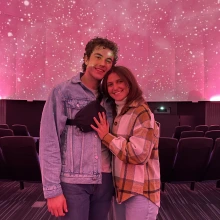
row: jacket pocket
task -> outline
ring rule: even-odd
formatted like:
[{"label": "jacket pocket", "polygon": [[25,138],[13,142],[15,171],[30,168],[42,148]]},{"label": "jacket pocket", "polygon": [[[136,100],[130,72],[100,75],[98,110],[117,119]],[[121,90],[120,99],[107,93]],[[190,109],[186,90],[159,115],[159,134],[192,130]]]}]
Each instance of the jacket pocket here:
[{"label": "jacket pocket", "polygon": [[76,113],[88,104],[91,100],[85,100],[87,99],[83,100],[71,99],[72,100],[67,100],[65,101],[67,113],[67,117],[71,119],[75,117]]}]

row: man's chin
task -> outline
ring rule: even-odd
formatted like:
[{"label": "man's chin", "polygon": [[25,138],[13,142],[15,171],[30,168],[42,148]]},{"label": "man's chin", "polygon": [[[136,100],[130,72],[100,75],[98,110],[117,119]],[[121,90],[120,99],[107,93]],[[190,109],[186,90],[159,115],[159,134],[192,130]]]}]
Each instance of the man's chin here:
[{"label": "man's chin", "polygon": [[98,80],[102,80],[104,78],[105,74],[106,73],[99,73],[95,74],[96,79]]}]

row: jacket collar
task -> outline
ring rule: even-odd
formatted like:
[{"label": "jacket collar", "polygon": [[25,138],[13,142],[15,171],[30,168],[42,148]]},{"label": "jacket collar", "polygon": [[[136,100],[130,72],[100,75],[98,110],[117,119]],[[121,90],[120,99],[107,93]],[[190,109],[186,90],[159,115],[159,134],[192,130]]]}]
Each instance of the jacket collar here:
[{"label": "jacket collar", "polygon": [[137,107],[145,103],[144,101],[139,102],[135,101],[133,101],[129,106],[129,108]]},{"label": "jacket collar", "polygon": [[[79,84],[78,83],[84,86],[85,87],[85,85],[83,85],[82,80],[81,82],[81,77],[82,77],[84,73],[82,72],[79,73],[71,78],[71,83],[75,84]],[[97,101],[98,99],[100,103],[102,99],[102,94],[100,90],[100,85],[98,88],[98,94]],[[87,87],[86,88],[90,90],[92,90]]]},{"label": "jacket collar", "polygon": [[127,108],[122,110],[120,114],[121,115],[125,114],[129,109],[138,107],[139,106],[145,104],[145,102],[143,101],[139,102],[135,101],[133,101]]},{"label": "jacket collar", "polygon": [[84,73],[81,72],[71,78],[71,81],[73,84],[82,83],[81,78]]}]

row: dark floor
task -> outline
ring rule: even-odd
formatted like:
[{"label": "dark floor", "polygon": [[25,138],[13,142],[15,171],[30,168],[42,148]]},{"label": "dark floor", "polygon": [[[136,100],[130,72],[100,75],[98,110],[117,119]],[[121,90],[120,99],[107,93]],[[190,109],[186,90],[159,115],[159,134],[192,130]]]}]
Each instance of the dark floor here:
[{"label": "dark floor", "polygon": [[[158,220],[220,220],[220,189],[216,189],[215,182],[207,182],[205,183],[197,183],[194,191],[190,190],[189,184],[166,184],[165,192],[161,192],[161,207],[159,211]],[[56,218],[51,216],[47,209],[43,196],[41,183],[25,183],[25,189],[20,191],[18,182],[8,182],[0,181],[0,220],[55,220]]]}]

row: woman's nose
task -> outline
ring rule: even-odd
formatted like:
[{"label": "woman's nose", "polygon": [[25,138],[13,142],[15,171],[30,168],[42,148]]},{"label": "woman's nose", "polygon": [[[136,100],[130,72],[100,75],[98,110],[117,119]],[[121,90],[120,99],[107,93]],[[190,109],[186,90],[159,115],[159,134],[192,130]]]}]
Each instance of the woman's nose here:
[{"label": "woman's nose", "polygon": [[114,83],[113,86],[113,91],[117,90],[118,87],[116,83]]}]

